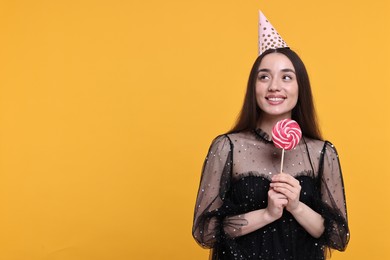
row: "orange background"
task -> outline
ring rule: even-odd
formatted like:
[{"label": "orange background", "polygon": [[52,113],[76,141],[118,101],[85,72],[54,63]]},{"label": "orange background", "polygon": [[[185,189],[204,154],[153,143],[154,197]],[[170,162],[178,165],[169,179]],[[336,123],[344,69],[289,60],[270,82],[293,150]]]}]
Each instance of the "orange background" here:
[{"label": "orange background", "polygon": [[321,1],[232,1],[184,1],[58,0],[0,1],[0,260],[20,260],[207,259],[207,250],[201,249],[191,237],[193,211],[201,167],[211,140],[231,127],[240,109],[250,68],[257,55],[257,29],[258,9],[262,10],[290,46],[298,52],[308,67],[323,132],[338,148],[344,172],[351,232],[350,245],[345,253],[335,253],[332,259],[389,259],[390,207],[388,201],[390,129],[389,124],[390,53],[389,49],[390,1]]}]

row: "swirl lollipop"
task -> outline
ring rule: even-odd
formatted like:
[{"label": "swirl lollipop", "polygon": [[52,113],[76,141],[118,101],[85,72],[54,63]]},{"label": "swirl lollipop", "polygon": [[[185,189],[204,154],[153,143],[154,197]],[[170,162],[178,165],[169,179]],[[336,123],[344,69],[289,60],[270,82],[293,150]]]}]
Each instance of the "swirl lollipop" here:
[{"label": "swirl lollipop", "polygon": [[285,119],[277,122],[273,128],[272,133],[272,139],[275,146],[284,150],[282,151],[281,168],[281,173],[283,169],[284,153],[285,150],[290,150],[296,147],[298,144],[302,136],[302,133],[300,128],[297,122],[293,120],[289,119]]}]

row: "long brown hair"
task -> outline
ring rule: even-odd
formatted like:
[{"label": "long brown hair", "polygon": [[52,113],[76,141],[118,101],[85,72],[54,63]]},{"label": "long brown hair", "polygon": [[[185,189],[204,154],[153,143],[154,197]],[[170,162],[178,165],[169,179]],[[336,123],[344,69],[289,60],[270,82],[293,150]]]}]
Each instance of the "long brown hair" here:
[{"label": "long brown hair", "polygon": [[288,48],[279,48],[277,49],[269,49],[257,58],[253,65],[249,76],[246,93],[241,111],[235,124],[231,130],[227,133],[231,133],[240,131],[256,129],[257,123],[261,117],[261,110],[257,104],[255,90],[259,66],[263,58],[270,53],[280,53],[286,56],[293,64],[295,70],[298,86],[298,100],[296,105],[292,111],[292,119],[296,121],[300,125],[303,135],[312,138],[322,140],[322,136],[318,125],[309,78],[307,71],[304,64],[298,55],[292,50]]}]

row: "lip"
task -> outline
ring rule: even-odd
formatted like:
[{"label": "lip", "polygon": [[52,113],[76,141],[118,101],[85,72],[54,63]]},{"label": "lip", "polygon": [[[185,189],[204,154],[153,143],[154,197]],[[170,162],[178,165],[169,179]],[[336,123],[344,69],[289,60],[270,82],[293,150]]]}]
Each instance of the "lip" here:
[{"label": "lip", "polygon": [[269,104],[274,105],[278,105],[284,102],[285,99],[287,99],[287,97],[282,95],[267,95],[265,98]]}]

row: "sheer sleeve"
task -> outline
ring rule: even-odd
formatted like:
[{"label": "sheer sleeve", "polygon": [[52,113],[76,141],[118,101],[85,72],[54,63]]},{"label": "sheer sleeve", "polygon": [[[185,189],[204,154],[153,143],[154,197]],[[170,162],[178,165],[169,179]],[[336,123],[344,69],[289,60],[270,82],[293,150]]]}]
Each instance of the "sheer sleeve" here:
[{"label": "sheer sleeve", "polygon": [[343,252],[345,250],[349,240],[349,231],[347,217],[346,203],[343,180],[341,169],[337,152],[335,147],[331,143],[326,141],[322,150],[320,166],[319,170],[321,186],[321,198],[323,206],[322,207],[321,213],[325,221],[325,231],[321,238],[322,238],[325,245],[329,248],[336,249]]},{"label": "sheer sleeve", "polygon": [[223,218],[226,214],[222,208],[226,208],[225,200],[225,196],[230,186],[230,181],[232,165],[232,145],[230,140],[225,134],[216,138],[211,145],[203,166],[199,189],[194,212],[194,220],[192,232],[194,238],[203,247],[211,248],[218,239],[222,232]]}]

